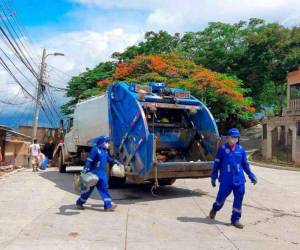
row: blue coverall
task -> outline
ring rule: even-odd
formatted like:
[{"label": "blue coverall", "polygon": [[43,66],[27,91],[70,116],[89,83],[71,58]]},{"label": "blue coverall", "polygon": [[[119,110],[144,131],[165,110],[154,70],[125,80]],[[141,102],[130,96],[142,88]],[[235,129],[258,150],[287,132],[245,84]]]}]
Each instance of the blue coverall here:
[{"label": "blue coverall", "polygon": [[[104,209],[109,209],[112,205],[112,198],[109,193],[108,190],[108,179],[106,171],[107,162],[112,163],[118,163],[109,156],[108,150],[103,147],[99,146],[94,146],[96,147],[93,147],[86,161],[85,165],[83,169],[83,172],[90,172],[96,175],[99,179],[99,180],[96,186],[97,189],[104,202]],[[82,192],[80,197],[75,204],[79,205],[83,205],[87,200],[90,196],[93,191],[95,186],[92,186],[89,191],[83,193]]]},{"label": "blue coverall", "polygon": [[245,192],[245,186],[246,178],[245,180],[244,170],[251,181],[254,182],[256,181],[256,177],[251,170],[249,164],[247,160],[246,153],[244,148],[237,143],[234,148],[231,148],[229,144],[226,143],[219,148],[214,162],[214,166],[211,178],[214,181],[219,178],[220,185],[216,200],[214,204],[212,209],[216,212],[220,210],[223,206],[226,199],[230,194],[233,190],[234,199],[231,220],[233,224],[239,221],[241,217],[242,207],[242,203]]}]

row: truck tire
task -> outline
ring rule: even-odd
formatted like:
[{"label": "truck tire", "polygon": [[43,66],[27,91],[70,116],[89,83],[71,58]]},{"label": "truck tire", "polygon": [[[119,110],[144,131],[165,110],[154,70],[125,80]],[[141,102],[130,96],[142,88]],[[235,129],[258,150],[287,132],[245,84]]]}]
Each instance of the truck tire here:
[{"label": "truck tire", "polygon": [[125,184],[126,178],[127,177],[122,178],[114,177],[115,176],[110,176],[109,179],[109,188],[112,189],[116,188],[120,188]]},{"label": "truck tire", "polygon": [[159,179],[158,181],[160,186],[162,186],[171,185],[175,183],[176,179],[177,178],[166,178],[164,179]]},{"label": "truck tire", "polygon": [[60,149],[59,155],[57,160],[59,172],[62,173],[66,173],[66,166],[67,165],[63,164],[63,157],[62,152]]}]

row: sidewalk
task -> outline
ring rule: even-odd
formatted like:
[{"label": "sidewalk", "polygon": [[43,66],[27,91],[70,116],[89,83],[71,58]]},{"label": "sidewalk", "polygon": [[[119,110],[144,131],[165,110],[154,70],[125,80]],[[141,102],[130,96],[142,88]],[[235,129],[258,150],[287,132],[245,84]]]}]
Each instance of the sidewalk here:
[{"label": "sidewalk", "polygon": [[5,166],[0,166],[0,176],[2,176],[15,170],[21,169],[24,167],[11,165],[7,165]]},{"label": "sidewalk", "polygon": [[255,165],[261,167],[276,169],[281,170],[298,171],[298,172],[300,171],[300,167],[296,168],[298,167],[287,167],[280,165],[276,165],[272,163],[273,164],[269,163],[264,163],[253,161],[248,161],[251,165]]}]

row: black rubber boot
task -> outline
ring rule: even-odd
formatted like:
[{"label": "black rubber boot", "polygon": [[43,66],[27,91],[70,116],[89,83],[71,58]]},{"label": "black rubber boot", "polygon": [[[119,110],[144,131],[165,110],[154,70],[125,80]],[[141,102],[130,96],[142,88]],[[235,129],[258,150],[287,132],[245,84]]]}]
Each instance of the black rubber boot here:
[{"label": "black rubber boot", "polygon": [[242,229],[243,229],[244,225],[242,224],[238,221],[234,222],[235,223],[232,222],[231,224],[237,228]]},{"label": "black rubber boot", "polygon": [[209,214],[209,216],[211,219],[215,219],[216,213],[213,209],[212,209]]},{"label": "black rubber boot", "polygon": [[75,205],[78,210],[84,210],[86,208],[81,204],[77,204]]},{"label": "black rubber boot", "polygon": [[110,211],[114,211],[117,206],[116,204],[112,204],[112,206],[108,208],[106,208],[103,210],[109,212]]}]

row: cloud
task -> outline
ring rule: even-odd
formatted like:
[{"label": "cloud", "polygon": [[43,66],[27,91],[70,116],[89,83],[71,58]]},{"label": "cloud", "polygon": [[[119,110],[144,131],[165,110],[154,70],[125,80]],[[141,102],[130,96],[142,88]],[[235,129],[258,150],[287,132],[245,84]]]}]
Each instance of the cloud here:
[{"label": "cloud", "polygon": [[[142,34],[134,33],[127,33],[122,29],[115,29],[105,32],[85,31],[71,32],[58,34],[54,36],[41,41],[37,44],[32,45],[33,53],[40,56],[34,58],[37,65],[41,62],[42,48],[47,48],[47,55],[56,52],[61,52],[65,54],[65,56],[48,56],[46,59],[46,63],[50,65],[47,68],[47,75],[54,84],[61,87],[65,86],[72,76],[80,73],[86,69],[87,67],[92,68],[99,63],[110,59],[112,53],[116,51],[122,51],[127,47],[133,44],[142,37]],[[10,96],[17,93],[20,89],[11,77],[7,73],[4,69],[0,68],[0,97]],[[24,65],[21,64],[18,59],[14,58],[13,60],[32,82],[36,83],[36,81],[28,72]],[[22,76],[9,64],[10,67],[22,83],[24,82]],[[28,82],[23,84],[32,92],[34,92],[30,84]],[[58,70],[52,68],[53,65]]]},{"label": "cloud", "polygon": [[113,0],[109,1],[99,0],[71,0],[74,2],[79,3],[85,6],[91,6],[103,9],[109,9],[112,11],[121,10],[139,10],[147,12],[144,30],[159,30],[164,29],[173,32],[179,32],[190,31],[206,27],[208,22],[214,21],[231,22],[237,22],[241,20],[246,20],[252,17],[264,18],[268,21],[276,21],[286,25],[292,25],[299,24],[300,16],[300,1],[298,0],[237,0],[217,0],[213,1],[207,0],[166,0],[162,1],[154,0],[150,1],[126,0]]},{"label": "cloud", "polygon": [[100,62],[108,60],[113,52],[118,51],[122,51],[129,46],[137,42],[137,40],[141,38],[141,34],[135,33],[127,33],[122,29],[115,29],[105,32],[87,31],[83,31],[64,33],[61,34],[41,42],[41,44],[47,48],[49,52],[61,52],[66,55],[63,57],[49,57],[48,62],[52,65],[58,67],[63,71],[69,74],[77,74],[83,71],[88,67],[91,68]]},{"label": "cloud", "polygon": [[[3,60],[7,66],[10,70],[24,87],[33,95],[35,95],[35,91],[34,86],[36,82],[32,75],[27,69],[24,64],[20,61],[12,51],[10,46],[2,41],[0,43],[1,50],[0,55]],[[0,100],[5,102],[9,102],[18,103],[27,102],[29,97],[23,92],[21,87],[17,83],[12,76],[9,75],[2,65],[0,67]],[[16,107],[7,105],[6,104],[4,110],[2,102],[0,108],[1,113],[9,112],[12,110],[16,110]],[[20,38],[20,39],[24,45],[24,41],[25,42],[24,38]],[[24,49],[24,54],[28,53]]]},{"label": "cloud", "polygon": [[[137,42],[137,40],[142,38],[142,33],[130,33],[126,32],[122,29],[112,29],[114,30],[104,32],[88,31],[82,31],[62,33],[46,39],[32,46],[32,50],[34,54],[39,55],[35,60],[36,64],[40,64],[43,47],[47,48],[47,54],[58,52],[62,52],[66,56],[49,56],[46,58],[47,68],[46,81],[54,85],[61,87],[65,87],[72,76],[76,75],[84,71],[87,67],[92,68],[101,62],[109,60],[113,52],[118,51],[122,51],[127,47]],[[21,92],[20,94],[20,88],[8,74],[0,67],[0,100],[20,102],[28,102],[28,97],[27,100]],[[2,114],[7,113],[18,112],[21,106],[16,106],[4,105],[0,103],[0,110]],[[10,65],[17,77],[33,95],[35,95],[33,87],[29,83],[25,82],[21,75]],[[30,74],[26,68],[15,57],[14,61],[32,82],[36,83],[36,80]],[[61,94],[55,93],[56,101],[58,106],[63,104],[66,100]],[[31,106],[26,112],[33,112]],[[13,100],[16,95],[18,100]]]}]

